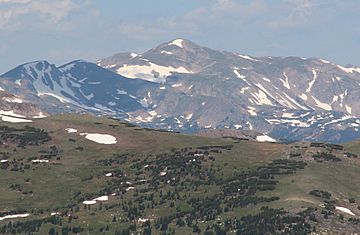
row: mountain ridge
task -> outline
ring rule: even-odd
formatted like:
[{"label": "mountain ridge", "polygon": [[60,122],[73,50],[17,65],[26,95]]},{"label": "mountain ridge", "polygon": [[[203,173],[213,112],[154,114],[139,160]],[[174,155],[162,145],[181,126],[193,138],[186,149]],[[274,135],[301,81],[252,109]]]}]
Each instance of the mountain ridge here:
[{"label": "mountain ridge", "polygon": [[[28,64],[24,64],[11,71],[0,76],[2,83],[7,83],[9,91],[22,96],[15,82],[26,76],[32,85],[37,84],[41,89],[24,88],[30,100],[50,113],[56,113],[53,107],[53,99],[57,100],[56,107],[60,107],[61,112],[90,112],[99,115],[109,115],[147,127],[191,133],[208,129],[231,129],[256,131],[279,139],[342,142],[360,138],[359,130],[360,122],[360,100],[360,69],[356,67],[344,67],[321,59],[311,58],[307,59],[296,57],[254,57],[233,52],[219,51],[200,46],[188,40],[176,39],[161,44],[141,54],[129,53],[119,53],[99,61],[95,64],[78,60],[59,66],[33,64],[32,71]],[[36,71],[42,67],[52,68],[52,72]],[[52,96],[52,101],[43,102],[44,97]]]}]

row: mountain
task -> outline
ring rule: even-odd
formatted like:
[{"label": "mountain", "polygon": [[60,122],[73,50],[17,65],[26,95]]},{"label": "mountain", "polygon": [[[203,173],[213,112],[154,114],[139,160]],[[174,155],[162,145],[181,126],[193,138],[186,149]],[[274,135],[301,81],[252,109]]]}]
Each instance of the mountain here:
[{"label": "mountain", "polygon": [[193,234],[354,234],[360,230],[360,195],[359,161],[360,143],[354,142],[343,145],[298,142],[293,144],[263,143],[234,138],[208,138],[143,128],[113,119],[88,115],[63,114],[35,120],[31,123],[0,123],[0,192],[0,234]]},{"label": "mountain", "polygon": [[212,129],[231,129],[261,133],[279,140],[294,141],[298,140],[343,142],[360,139],[360,99],[360,68],[342,66],[321,59],[311,58],[307,59],[295,57],[255,57],[203,47],[184,39],[176,39],[160,45],[141,54],[131,53],[120,53],[99,61],[95,64],[83,61],[76,61],[57,67],[45,61],[38,61],[22,65],[0,76],[0,85],[6,90],[35,104],[48,113],[71,112],[89,112],[99,115],[110,115],[146,127],[191,133]]},{"label": "mountain", "polygon": [[100,67],[92,63],[79,60],[58,67],[46,61],[37,61],[21,65],[5,74],[1,75],[3,87],[10,92],[19,95],[32,102],[37,104],[45,110],[52,113],[67,112],[91,112],[99,114],[115,115],[120,117],[129,112],[142,109],[142,102],[136,96],[146,88],[150,88],[154,86],[152,83],[137,79],[128,79]]},{"label": "mountain", "polygon": [[[326,140],[337,142],[359,138],[360,92],[360,68],[340,66],[321,59],[311,58],[307,59],[295,57],[252,57],[235,53],[214,50],[199,46],[190,41],[183,39],[178,39],[165,43],[142,54],[130,57],[128,61],[120,63],[116,63],[116,56],[98,61],[98,65],[105,67],[117,73],[130,78],[138,78],[162,84],[159,89],[170,89],[175,92],[165,94],[165,98],[151,97],[158,106],[152,111],[162,115],[168,115],[175,119],[178,125],[170,125],[174,129],[181,129],[188,124],[197,128],[229,128],[251,130],[267,133],[277,138],[318,140],[322,141]],[[161,121],[152,120],[156,123]]]}]

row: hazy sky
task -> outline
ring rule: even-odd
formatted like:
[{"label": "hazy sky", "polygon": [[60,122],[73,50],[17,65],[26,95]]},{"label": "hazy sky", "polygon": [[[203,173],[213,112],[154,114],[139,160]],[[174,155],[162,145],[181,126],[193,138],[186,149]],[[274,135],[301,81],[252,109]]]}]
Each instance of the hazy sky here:
[{"label": "hazy sky", "polygon": [[75,59],[94,61],[121,51],[142,52],[159,44],[179,37],[191,40],[201,45],[217,49],[227,50],[255,56],[270,55],[312,57],[319,57],[338,63],[360,65],[360,2],[356,0],[0,0],[0,74],[19,64],[35,60],[44,59],[59,65]]}]

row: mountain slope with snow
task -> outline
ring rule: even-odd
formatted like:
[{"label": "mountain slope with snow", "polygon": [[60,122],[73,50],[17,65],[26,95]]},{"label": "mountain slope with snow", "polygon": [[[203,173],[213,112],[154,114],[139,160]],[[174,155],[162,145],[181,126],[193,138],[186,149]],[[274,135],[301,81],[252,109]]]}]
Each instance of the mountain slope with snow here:
[{"label": "mountain slope with snow", "polygon": [[295,57],[253,57],[236,53],[216,50],[200,46],[186,39],[176,39],[160,45],[141,54],[129,53],[120,53],[99,61],[95,64],[82,61],[77,61],[58,67],[45,61],[40,61],[22,65],[1,76],[0,85],[10,92],[23,97],[50,113],[67,112],[91,112],[96,114],[113,116],[148,127],[185,132],[195,132],[211,129],[230,129],[255,131],[276,139],[342,142],[360,138],[360,70],[356,67],[345,67],[321,59],[311,58],[307,59]]},{"label": "mountain slope with snow", "polygon": [[[334,64],[321,59],[311,58],[307,59],[295,57],[253,57],[236,53],[215,50],[197,45],[190,41],[183,39],[177,39],[164,43],[142,54],[138,54],[127,61],[119,63],[109,58],[98,61],[99,65],[106,67],[108,63],[113,65],[107,68],[123,76],[130,76],[124,68],[136,68],[138,77],[161,84],[160,90],[170,89],[174,92],[167,93],[156,102],[159,106],[152,111],[162,115],[161,120],[153,120],[157,126],[179,130],[193,128],[229,128],[260,131],[273,135],[277,138],[304,139],[337,141],[343,138],[359,138],[358,130],[360,111],[360,70],[355,67],[346,67]],[[159,68],[167,68],[167,74],[162,73]],[[192,114],[190,119],[186,119],[190,114]],[[184,68],[185,72],[178,72]],[[129,118],[132,122],[137,120]],[[168,116],[164,119],[164,113]]]},{"label": "mountain slope with snow", "polygon": [[62,66],[58,67],[45,61],[38,61],[22,65],[2,75],[3,79],[1,81],[6,89],[15,94],[21,95],[42,107],[49,112],[65,112],[82,111],[93,112],[101,114],[110,114],[116,116],[121,116],[128,112],[143,109],[142,98],[138,98],[139,92],[144,87],[150,87],[154,86],[152,83],[137,79],[130,80],[98,66],[94,64],[79,60],[71,62]]}]

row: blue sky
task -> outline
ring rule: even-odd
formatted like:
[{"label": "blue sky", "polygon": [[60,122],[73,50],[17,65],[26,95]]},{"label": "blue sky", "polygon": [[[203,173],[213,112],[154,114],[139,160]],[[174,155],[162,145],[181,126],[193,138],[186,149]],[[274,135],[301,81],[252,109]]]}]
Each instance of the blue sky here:
[{"label": "blue sky", "polygon": [[175,38],[185,38],[207,47],[253,55],[317,57],[344,65],[349,64],[360,65],[360,5],[358,0],[170,0],[103,0],[0,0],[0,74],[19,64],[35,60],[45,59],[52,63],[59,65],[75,59],[94,61],[121,51],[142,52],[159,44]]}]

